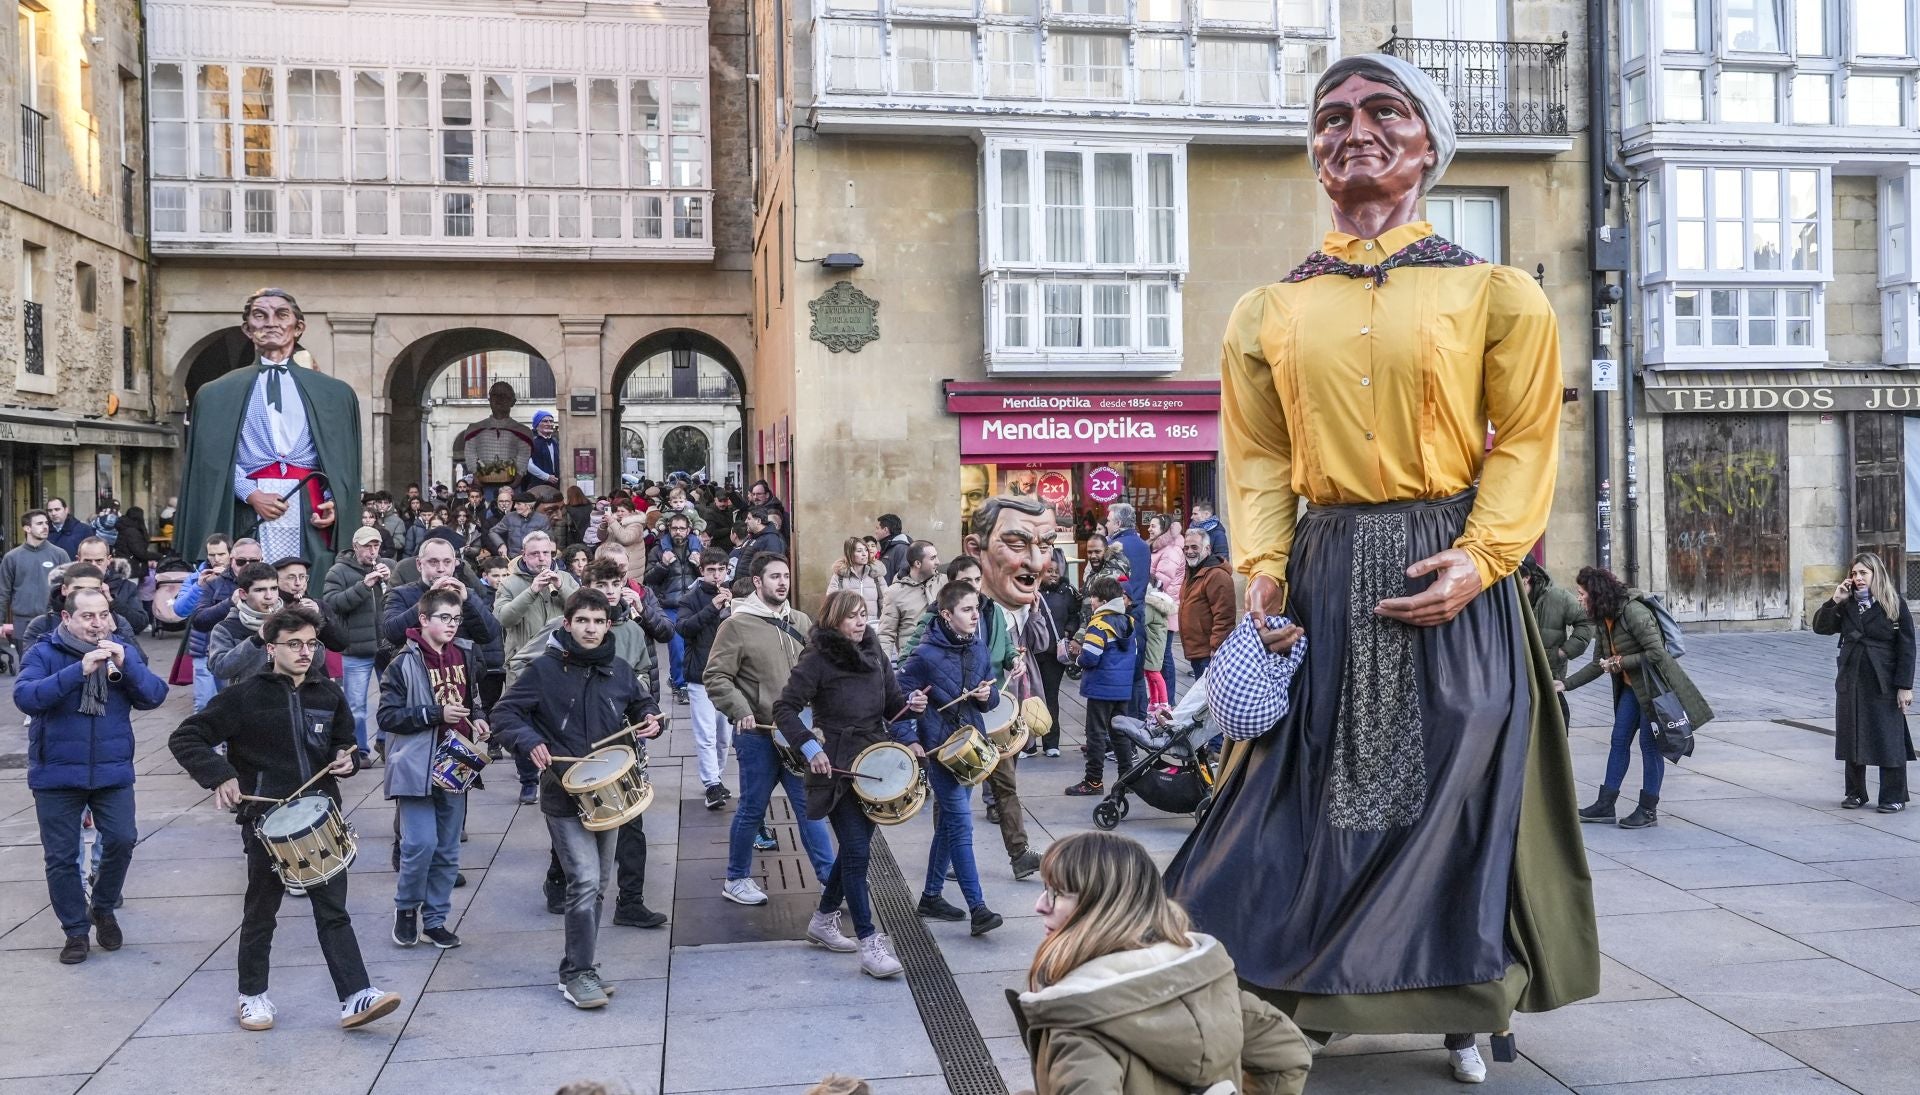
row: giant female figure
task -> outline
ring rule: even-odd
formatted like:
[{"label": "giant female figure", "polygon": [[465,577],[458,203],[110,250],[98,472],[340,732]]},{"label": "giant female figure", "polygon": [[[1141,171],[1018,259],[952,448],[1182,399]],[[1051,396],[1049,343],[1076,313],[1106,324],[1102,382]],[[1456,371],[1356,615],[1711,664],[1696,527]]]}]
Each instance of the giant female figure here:
[{"label": "giant female figure", "polygon": [[[1250,292],[1235,306],[1224,341],[1222,426],[1227,500],[1254,619],[1285,611],[1311,638],[1289,712],[1272,731],[1229,755],[1216,805],[1170,866],[1167,884],[1203,930],[1222,938],[1245,979],[1315,1032],[1446,1034],[1458,1078],[1485,1073],[1469,1032],[1506,1032],[1512,1011],[1548,1010],[1597,992],[1597,941],[1566,740],[1545,653],[1512,573],[1548,521],[1558,451],[1561,378],[1556,319],[1540,288],[1522,271],[1490,264],[1437,236],[1415,212],[1454,152],[1449,109],[1425,74],[1398,58],[1364,54],[1333,64],[1315,89],[1310,156],[1335,213],[1322,247],[1282,281]],[[1294,636],[1261,628],[1270,649],[1289,645]]]}]

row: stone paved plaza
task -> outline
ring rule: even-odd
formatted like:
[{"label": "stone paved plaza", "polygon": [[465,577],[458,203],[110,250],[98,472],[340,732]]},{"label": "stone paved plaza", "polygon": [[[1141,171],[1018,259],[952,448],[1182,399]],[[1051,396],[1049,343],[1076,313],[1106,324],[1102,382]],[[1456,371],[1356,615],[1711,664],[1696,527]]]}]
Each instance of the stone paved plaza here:
[{"label": "stone paved plaza", "polygon": [[[397,949],[388,938],[394,877],[386,868],[391,815],[372,772],[346,784],[363,854],[352,870],[351,907],[375,983],[406,994],[403,1011],[357,1032],[343,1032],[303,902],[287,900],[275,949],[276,1030],[244,1034],[234,1023],[234,959],[243,877],[237,829],[177,768],[164,746],[189,697],[179,688],[165,707],[138,720],[140,834],[122,915],[128,945],[70,968],[54,961],[61,935],[48,907],[17,716],[0,716],[0,1095],[224,1095],[271,1090],[313,1095],[547,1094],[563,1082],[593,1077],[630,1093],[799,1092],[829,1070],[867,1076],[884,1095],[947,1092],[949,1084],[907,982],[860,977],[855,959],[798,943],[808,898],[790,823],[779,826],[783,847],[758,861],[774,903],[752,911],[719,900],[726,816],[702,809],[683,714],[650,768],[659,797],[648,813],[648,903],[673,915],[667,930],[602,929],[601,967],[619,993],[604,1011],[572,1010],[553,988],[563,932],[539,894],[548,841],[536,808],[514,805],[510,775],[475,793],[462,860],[471,884],[454,892],[459,950]],[[1516,1017],[1522,1062],[1492,1066],[1486,1092],[1639,1095],[1906,1093],[1920,1089],[1920,816],[1840,811],[1840,768],[1832,758],[1830,641],[1802,634],[1691,636],[1686,664],[1720,713],[1686,767],[1668,771],[1660,826],[1641,832],[1586,826],[1605,957],[1602,995],[1550,1015]],[[989,901],[1009,922],[982,939],[944,922],[931,931],[1011,1092],[1031,1083],[1002,990],[1020,985],[1040,931],[1032,906],[1040,884],[1012,881],[996,830],[976,820]],[[1437,1037],[1350,1038],[1318,1060],[1308,1090],[1317,1093],[1452,1091]],[[1090,802],[1062,797],[1080,761],[1071,747],[1063,758],[1022,763],[1023,798],[1036,844],[1090,826]],[[1584,795],[1598,779],[1609,718],[1601,685],[1575,695],[1574,756]],[[1121,828],[1166,860],[1191,825],[1138,803]],[[925,815],[884,835],[910,886],[923,872],[931,825]],[[148,641],[149,653],[165,662],[174,644]]]}]

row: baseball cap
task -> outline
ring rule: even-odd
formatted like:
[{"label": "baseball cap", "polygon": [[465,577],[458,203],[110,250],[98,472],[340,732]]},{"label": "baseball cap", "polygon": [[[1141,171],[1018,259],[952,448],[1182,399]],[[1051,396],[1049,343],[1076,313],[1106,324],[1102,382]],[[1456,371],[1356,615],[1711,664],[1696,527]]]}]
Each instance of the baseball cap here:
[{"label": "baseball cap", "polygon": [[355,531],[352,537],[352,545],[357,546],[369,543],[380,543],[382,538],[379,530],[369,526],[363,526]]}]

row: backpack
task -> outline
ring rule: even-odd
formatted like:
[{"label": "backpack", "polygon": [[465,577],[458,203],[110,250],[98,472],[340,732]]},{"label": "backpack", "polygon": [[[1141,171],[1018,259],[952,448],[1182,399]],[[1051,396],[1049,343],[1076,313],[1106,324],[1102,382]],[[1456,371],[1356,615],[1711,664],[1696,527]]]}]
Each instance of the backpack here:
[{"label": "backpack", "polygon": [[1647,593],[1639,597],[1640,602],[1648,608],[1655,618],[1659,626],[1663,645],[1670,656],[1677,659],[1685,654],[1685,645],[1682,631],[1659,594]]}]

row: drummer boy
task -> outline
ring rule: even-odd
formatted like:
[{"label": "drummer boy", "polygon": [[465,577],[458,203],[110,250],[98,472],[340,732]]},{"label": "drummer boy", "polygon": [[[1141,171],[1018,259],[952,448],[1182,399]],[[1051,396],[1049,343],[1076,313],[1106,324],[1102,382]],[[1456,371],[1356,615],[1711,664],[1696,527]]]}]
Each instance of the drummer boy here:
[{"label": "drummer boy", "polygon": [[417,605],[417,626],[406,629],[406,641],[382,675],[377,723],[386,740],[385,795],[395,802],[400,846],[392,939],[403,948],[416,945],[423,936],[442,950],[459,946],[462,940],[446,926],[459,869],[460,838],[466,814],[465,788],[453,789],[433,777],[438,766],[454,771],[458,760],[482,761],[489,732],[478,687],[483,668],[472,642],[458,636],[463,622],[463,600],[450,589],[427,590]]},{"label": "drummer boy", "polygon": [[[247,865],[247,883],[238,948],[239,1020],[242,1029],[261,1032],[274,1026],[275,1007],[267,997],[272,937],[286,888],[254,826],[276,802],[311,783],[311,791],[339,803],[337,779],[357,772],[353,717],[343,690],[314,667],[323,652],[318,636],[321,621],[314,612],[297,605],[274,612],[260,626],[270,665],[263,672],[236,680],[172,732],[168,747],[197,784],[214,792],[213,805],[224,810],[237,807]],[[371,986],[347,909],[348,871],[341,870],[323,883],[306,888],[320,946],[341,1003],[341,1027],[356,1028],[393,1012],[402,1003],[400,995]]]}]

